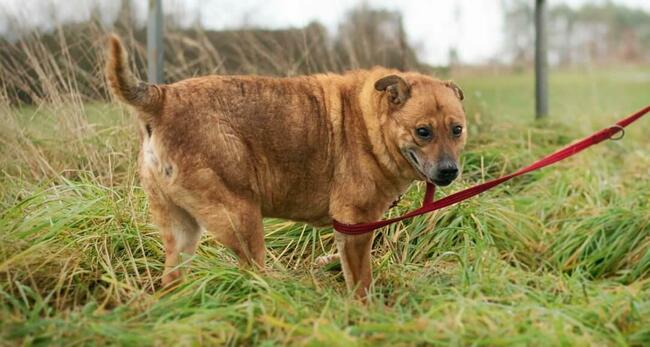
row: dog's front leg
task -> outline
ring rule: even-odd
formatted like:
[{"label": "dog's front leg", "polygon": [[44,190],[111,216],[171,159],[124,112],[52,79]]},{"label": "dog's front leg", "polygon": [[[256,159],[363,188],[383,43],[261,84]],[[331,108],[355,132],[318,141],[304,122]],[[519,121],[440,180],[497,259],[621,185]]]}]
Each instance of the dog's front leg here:
[{"label": "dog's front leg", "polygon": [[350,290],[354,289],[355,293],[358,298],[364,298],[367,296],[372,280],[371,255],[372,242],[374,237],[374,232],[360,235],[347,235],[335,231],[335,238],[340,258],[342,268],[347,287]]}]

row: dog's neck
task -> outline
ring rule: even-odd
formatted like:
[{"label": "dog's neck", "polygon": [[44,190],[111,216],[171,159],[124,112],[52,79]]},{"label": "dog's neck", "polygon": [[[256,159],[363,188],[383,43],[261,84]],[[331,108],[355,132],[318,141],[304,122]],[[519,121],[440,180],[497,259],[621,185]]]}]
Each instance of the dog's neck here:
[{"label": "dog's neck", "polygon": [[371,72],[369,76],[364,80],[357,97],[357,101],[360,105],[362,119],[367,133],[367,139],[372,149],[373,154],[386,176],[400,186],[406,186],[413,181],[410,165],[405,159],[395,144],[391,142],[384,130],[384,123],[388,121],[383,114],[382,116],[381,103],[386,101],[379,92],[378,94],[374,87],[374,81],[386,73],[385,71],[378,74]]},{"label": "dog's neck", "polygon": [[[382,120],[379,113],[378,107],[382,101],[380,94],[375,91],[373,85],[375,80],[386,74],[386,70],[371,70],[362,75],[357,74],[353,75],[354,80],[347,82],[347,89],[340,95],[346,100],[342,100],[342,118],[351,125],[359,130],[356,134],[361,136],[353,139],[343,139],[343,141],[354,141],[359,145],[354,147],[361,149],[356,155],[363,157],[364,163],[373,163],[377,170],[371,170],[380,173],[382,179],[396,191],[402,193],[414,179],[410,175],[410,166],[395,146],[391,146],[382,129]],[[351,155],[348,160],[358,160],[359,158],[354,159]]]}]

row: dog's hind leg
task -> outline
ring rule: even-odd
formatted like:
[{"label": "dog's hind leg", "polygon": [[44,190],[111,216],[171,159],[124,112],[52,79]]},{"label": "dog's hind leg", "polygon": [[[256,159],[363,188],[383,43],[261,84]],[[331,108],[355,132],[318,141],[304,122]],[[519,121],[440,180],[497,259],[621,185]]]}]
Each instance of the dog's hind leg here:
[{"label": "dog's hind leg", "polygon": [[186,262],[194,253],[201,236],[200,228],[196,220],[186,211],[163,197],[150,194],[150,209],[153,221],[159,228],[165,250],[165,268],[162,279],[163,286],[168,286],[177,283],[182,276],[182,267],[187,266]]},{"label": "dog's hind leg", "polygon": [[340,255],[338,254],[334,254],[330,255],[325,255],[317,257],[314,262],[316,266],[324,267],[325,266],[340,260]]},{"label": "dog's hind leg", "polygon": [[238,256],[240,265],[246,267],[253,267],[263,270],[264,266],[265,253],[264,234],[260,207],[254,203],[244,200],[239,200],[235,201],[229,201],[229,205],[221,204],[211,208],[208,212],[196,214],[200,224],[209,232],[221,243],[230,249]]}]

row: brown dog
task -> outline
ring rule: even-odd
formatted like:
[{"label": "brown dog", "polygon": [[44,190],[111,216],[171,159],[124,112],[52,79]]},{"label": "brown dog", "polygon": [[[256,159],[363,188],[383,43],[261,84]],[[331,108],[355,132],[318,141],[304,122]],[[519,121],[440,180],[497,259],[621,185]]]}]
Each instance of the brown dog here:
[{"label": "brown dog", "polygon": [[[466,139],[465,117],[462,105],[463,93],[455,84],[415,73],[405,73],[379,68],[349,72],[343,75],[325,74],[290,78],[273,78],[253,76],[211,76],[189,79],[169,85],[150,85],[136,80],[128,69],[125,52],[118,38],[110,37],[106,74],[113,93],[123,101],[135,107],[140,122],[142,145],[139,158],[142,183],[148,195],[153,220],[160,229],[166,252],[164,285],[180,278],[180,253],[193,254],[203,230],[207,230],[239,256],[241,263],[263,267],[265,250],[262,217],[277,217],[310,223],[319,226],[328,225],[335,219],[344,223],[360,223],[378,220],[400,194],[415,180],[425,180],[440,185],[448,185],[458,174],[457,159]],[[372,281],[370,256],[373,234],[350,236],[334,232],[347,286],[364,297]]]}]

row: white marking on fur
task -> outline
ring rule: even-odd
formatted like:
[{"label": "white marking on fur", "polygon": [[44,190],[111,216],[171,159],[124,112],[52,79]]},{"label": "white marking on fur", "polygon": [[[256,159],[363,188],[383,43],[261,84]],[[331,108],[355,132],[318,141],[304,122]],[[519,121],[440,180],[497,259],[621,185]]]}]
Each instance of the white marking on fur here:
[{"label": "white marking on fur", "polygon": [[146,139],[143,145],[144,159],[144,164],[151,167],[155,168],[158,167],[159,163],[158,159],[155,152],[154,148],[153,139],[154,141],[153,134],[152,136]]}]

